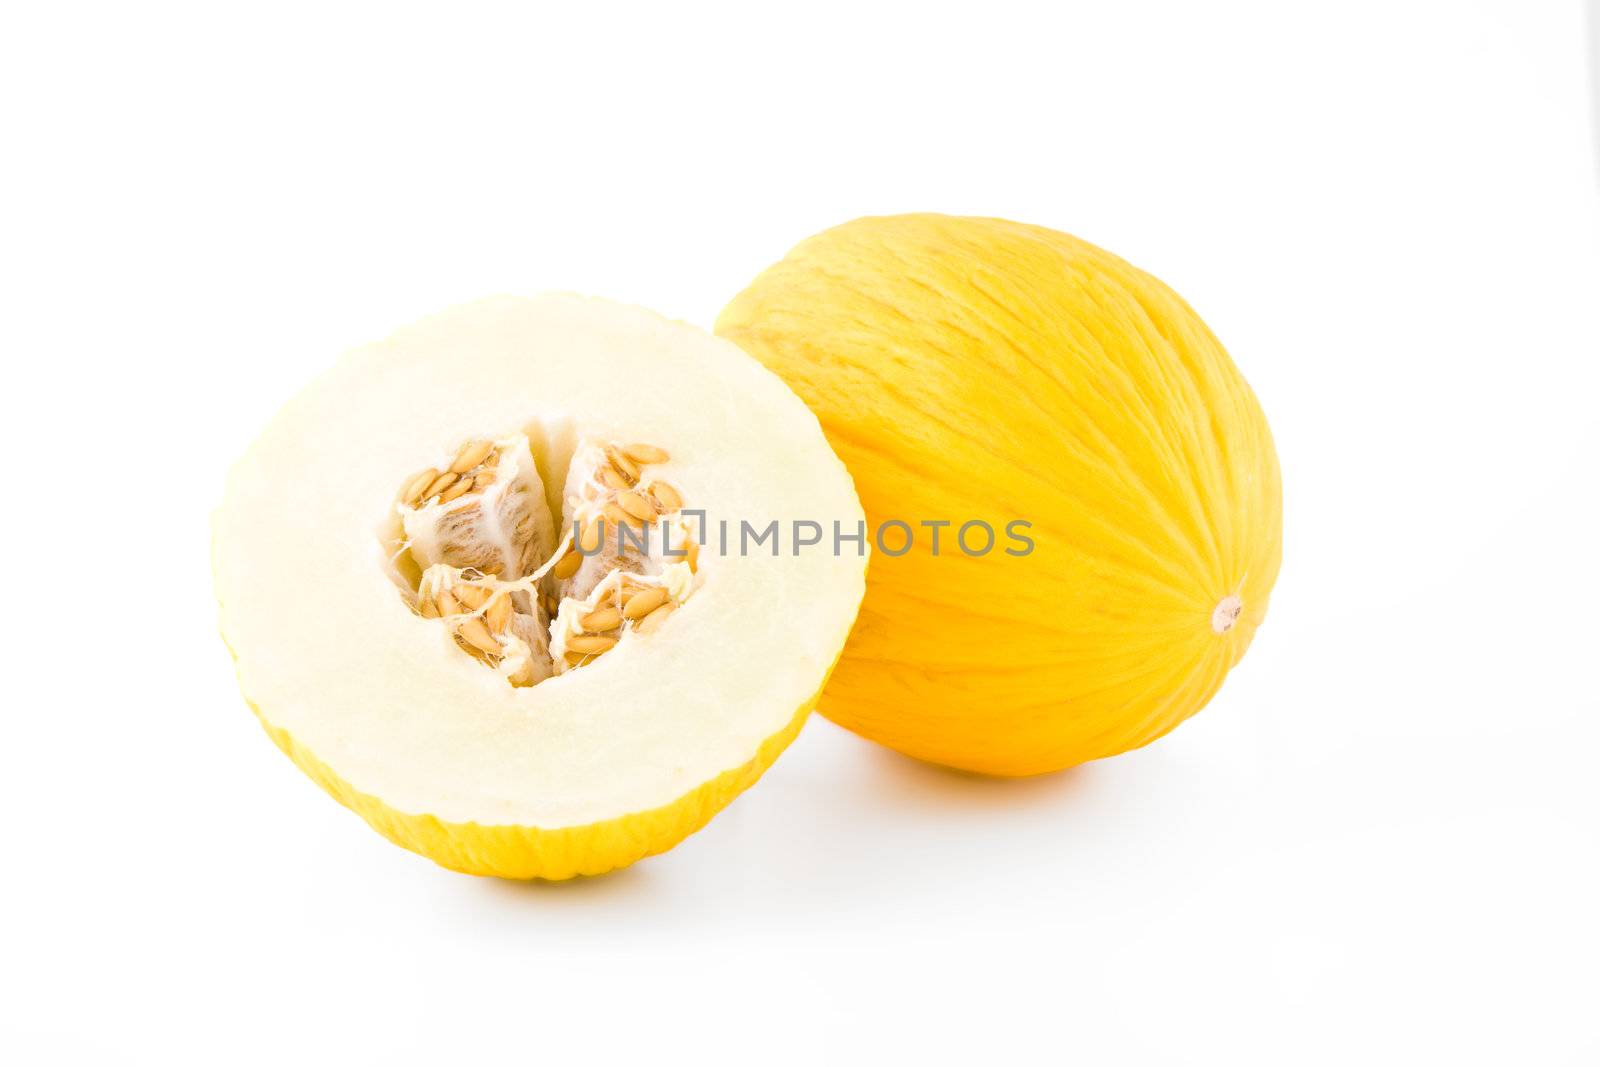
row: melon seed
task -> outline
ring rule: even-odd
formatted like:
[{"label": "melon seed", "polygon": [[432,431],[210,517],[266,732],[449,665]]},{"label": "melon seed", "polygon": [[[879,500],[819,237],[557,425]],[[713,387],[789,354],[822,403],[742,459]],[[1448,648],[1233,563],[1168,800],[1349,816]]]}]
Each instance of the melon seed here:
[{"label": "melon seed", "polygon": [[607,457],[611,463],[622,476],[627,479],[629,485],[635,484],[639,476],[639,471],[637,466],[618,450],[609,447],[605,450]]},{"label": "melon seed", "polygon": [[440,503],[445,504],[453,501],[472,489],[473,485],[473,479],[465,478],[458,481],[447,490],[440,495]]},{"label": "melon seed", "polygon": [[502,593],[498,593],[489,602],[484,616],[490,629],[496,633],[503,633],[511,621],[512,613],[512,607],[509,595]]},{"label": "melon seed", "polygon": [[438,477],[440,472],[430,467],[414,476],[406,485],[402,493],[402,499],[409,505],[414,505],[424,499],[424,490]]},{"label": "melon seed", "polygon": [[552,573],[557,580],[567,580],[574,576],[581,567],[583,557],[577,549],[571,549],[552,569]]},{"label": "melon seed", "polygon": [[649,494],[660,506],[664,512],[674,512],[680,510],[683,505],[683,499],[676,489],[666,482],[655,482],[650,486]]},{"label": "melon seed", "polygon": [[668,592],[665,588],[656,587],[642,592],[629,599],[624,608],[623,615],[630,620],[638,620],[651,613],[666,603],[669,598]]},{"label": "melon seed", "polygon": [[450,468],[452,472],[459,474],[465,473],[480,465],[493,449],[492,443],[486,440],[476,441],[470,441],[462,446]]},{"label": "melon seed", "polygon": [[579,619],[579,625],[586,631],[590,633],[600,633],[614,629],[621,624],[622,615],[616,608],[607,606],[597,608]]},{"label": "melon seed", "polygon": [[670,457],[668,453],[658,447],[646,444],[636,443],[622,446],[621,451],[627,458],[640,465],[665,463]]},{"label": "melon seed", "polygon": [[423,499],[430,498],[442,492],[457,480],[457,475],[450,472],[443,472],[424,490]]},{"label": "melon seed", "polygon": [[648,634],[658,627],[676,609],[676,605],[669,602],[663,604],[635,623],[635,630],[642,635]]},{"label": "melon seed", "polygon": [[484,652],[493,655],[498,655],[501,650],[499,645],[481,617],[473,616],[462,623],[459,628],[459,634],[475,647]]},{"label": "melon seed", "polygon": [[588,634],[570,635],[566,643],[566,647],[569,652],[576,652],[584,654],[599,654],[609,650],[617,644],[617,638],[608,636]]},{"label": "melon seed", "polygon": [[644,496],[634,490],[627,490],[619,494],[616,499],[617,505],[630,516],[644,522],[652,521],[655,517],[656,513],[654,508]]}]

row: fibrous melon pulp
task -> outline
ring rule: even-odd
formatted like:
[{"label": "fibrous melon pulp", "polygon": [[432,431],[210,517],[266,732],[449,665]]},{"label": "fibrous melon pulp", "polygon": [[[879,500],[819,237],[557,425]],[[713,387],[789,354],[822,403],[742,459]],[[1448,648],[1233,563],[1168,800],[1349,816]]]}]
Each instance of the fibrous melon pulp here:
[{"label": "fibrous melon pulp", "polygon": [[558,878],[603,872],[673,846],[755,780],[799,730],[843,644],[864,588],[865,553],[747,551],[714,535],[729,520],[760,528],[797,518],[854,528],[864,520],[849,479],[809,411],[780,380],[730,344],[643,311],[595,300],[496,298],[444,313],[349,356],[285,407],[235,468],[215,524],[215,565],[223,634],[235,655],[241,688],[273,739],[313,778],[393,841],[457,870],[510,877]]},{"label": "fibrous melon pulp", "polygon": [[887,531],[874,558],[859,622],[820,708],[830,719],[908,754],[965,769],[1008,775],[1038,773],[1117,753],[1156,739],[1204,705],[1243,655],[1264,615],[1280,561],[1280,481],[1272,439],[1257,400],[1218,341],[1189,306],[1160,281],[1093,245],[1055,231],[994,219],[911,215],[858,220],[814,236],[760,276],[722,312],[716,328],[778,373],[809,403],[855,480],[873,529]]}]

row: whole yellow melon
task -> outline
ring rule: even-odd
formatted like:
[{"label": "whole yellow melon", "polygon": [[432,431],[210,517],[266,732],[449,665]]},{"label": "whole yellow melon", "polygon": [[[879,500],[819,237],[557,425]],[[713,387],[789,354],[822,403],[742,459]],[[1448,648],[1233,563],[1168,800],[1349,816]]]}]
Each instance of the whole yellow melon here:
[{"label": "whole yellow melon", "polygon": [[1046,772],[1133,749],[1161,736],[1205,705],[1246,650],[1263,618],[1281,560],[1280,470],[1268,426],[1256,398],[1218,340],[1189,306],[1162,282],[1102,249],[1064,233],[1003,220],[922,214],[859,219],[807,239],[762,274],[721,313],[715,332],[736,342],[783,378],[811,407],[860,492],[874,549],[859,620],[818,709],[837,723],[907,754],[958,768],[1009,776]]}]

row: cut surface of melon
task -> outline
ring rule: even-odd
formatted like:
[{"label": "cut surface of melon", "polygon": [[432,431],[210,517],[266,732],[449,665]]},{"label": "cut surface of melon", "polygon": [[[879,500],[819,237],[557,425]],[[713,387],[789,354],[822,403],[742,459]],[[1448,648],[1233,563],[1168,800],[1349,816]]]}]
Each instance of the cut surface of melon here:
[{"label": "cut surface of melon", "polygon": [[241,689],[275,741],[323,786],[393,840],[455,869],[520,878],[598,873],[672,846],[748,785],[797,732],[844,643],[864,588],[865,555],[856,550],[726,551],[703,533],[719,520],[838,523],[853,531],[864,519],[850,480],[808,410],[780,380],[730,344],[641,310],[581,297],[494,298],[442,313],[346,357],[284,408],[235,468],[215,523],[214,559],[223,635],[235,655]]}]

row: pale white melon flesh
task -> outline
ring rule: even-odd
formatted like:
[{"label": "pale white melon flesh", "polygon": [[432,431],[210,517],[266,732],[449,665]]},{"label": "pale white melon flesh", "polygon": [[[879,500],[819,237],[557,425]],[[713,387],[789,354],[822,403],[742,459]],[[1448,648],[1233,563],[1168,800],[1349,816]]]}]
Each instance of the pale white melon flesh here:
[{"label": "pale white melon flesh", "polygon": [[[742,553],[736,540],[724,553],[713,535],[699,550],[691,591],[666,621],[647,635],[631,633],[596,661],[519,687],[462,652],[440,621],[416,614],[389,559],[399,486],[466,440],[526,434],[539,463],[544,517],[560,539],[566,466],[582,441],[649,442],[671,456],[656,469],[709,524],[810,521],[853,534],[864,520],[848,474],[828,447],[812,414],[780,380],[730,343],[635,308],[574,296],[496,297],[437,315],[346,357],[285,407],[236,466],[215,521],[214,560],[223,634],[235,656],[242,692],[280,743],[339,783],[334,792],[403,844],[430,851],[379,823],[416,817],[444,824],[557,831],[594,826],[611,836],[601,855],[544,868],[538,860],[472,863],[459,852],[433,858],[467,870],[559,877],[627,862],[628,818],[668,808],[720,776],[750,765],[813,702],[844,642],[863,592],[865,561],[854,542]],[[351,794],[382,808],[382,819],[349,800]],[[672,842],[648,841],[633,852],[658,851]]]}]

